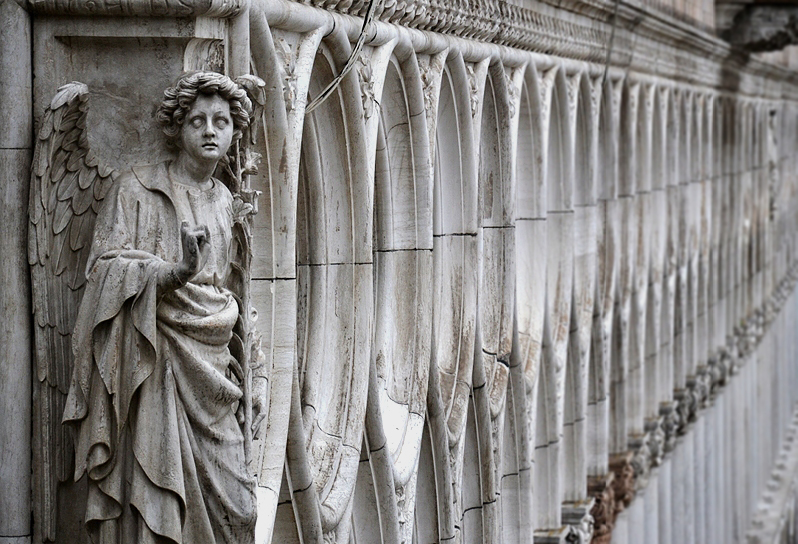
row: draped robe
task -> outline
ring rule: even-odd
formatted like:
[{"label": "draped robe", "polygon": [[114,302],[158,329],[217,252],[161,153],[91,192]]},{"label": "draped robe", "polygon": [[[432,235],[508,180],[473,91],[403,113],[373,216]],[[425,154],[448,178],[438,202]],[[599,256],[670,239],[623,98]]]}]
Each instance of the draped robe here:
[{"label": "draped robe", "polygon": [[[64,419],[77,424],[75,480],[88,474],[87,527],[94,542],[128,544],[165,543],[246,543],[254,541],[255,512],[254,479],[248,473],[244,459],[243,436],[234,413],[243,394],[231,370],[241,368],[227,348],[239,313],[238,303],[225,285],[229,275],[234,241],[232,237],[232,196],[226,187],[215,179],[209,188],[188,187],[170,180],[167,164],[136,168],[118,178],[99,210],[87,271],[88,280],[73,335],[74,368]],[[159,271],[182,260],[181,221],[187,221],[191,227],[207,225],[210,232],[210,255],[204,268],[186,285],[159,298],[156,285]]]}]

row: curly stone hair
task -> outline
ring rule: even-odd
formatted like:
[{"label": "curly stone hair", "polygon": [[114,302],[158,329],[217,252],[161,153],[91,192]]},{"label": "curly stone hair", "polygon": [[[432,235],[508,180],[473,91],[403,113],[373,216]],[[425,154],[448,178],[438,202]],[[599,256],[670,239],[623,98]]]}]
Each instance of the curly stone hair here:
[{"label": "curly stone hair", "polygon": [[187,113],[200,94],[207,95],[217,94],[229,102],[234,129],[233,141],[238,140],[250,122],[250,116],[252,112],[252,105],[244,89],[222,73],[195,71],[186,73],[179,77],[174,86],[167,88],[164,92],[164,98],[156,113],[156,118],[167,138],[167,145],[172,148],[179,147],[179,136]]}]

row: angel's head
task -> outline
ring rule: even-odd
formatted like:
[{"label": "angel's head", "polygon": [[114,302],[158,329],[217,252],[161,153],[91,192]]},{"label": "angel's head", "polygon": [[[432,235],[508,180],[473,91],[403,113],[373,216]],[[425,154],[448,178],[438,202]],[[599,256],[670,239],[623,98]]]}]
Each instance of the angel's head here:
[{"label": "angel's head", "polygon": [[[186,136],[183,129],[190,112],[197,107],[198,98],[202,104],[210,103],[221,104],[226,103],[228,107],[224,108],[231,124],[231,141],[234,142],[240,138],[244,129],[249,125],[252,105],[244,89],[225,75],[214,72],[189,72],[182,75],[173,86],[165,89],[163,100],[155,116],[167,138],[167,146],[190,152],[186,147]],[[226,146],[221,152],[222,156],[227,152]]]}]

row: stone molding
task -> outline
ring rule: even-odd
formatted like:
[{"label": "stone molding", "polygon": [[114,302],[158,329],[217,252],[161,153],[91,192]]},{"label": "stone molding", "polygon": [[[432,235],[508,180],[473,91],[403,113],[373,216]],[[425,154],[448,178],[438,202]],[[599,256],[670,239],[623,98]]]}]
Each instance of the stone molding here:
[{"label": "stone molding", "polygon": [[[376,11],[381,22],[456,38],[508,47],[515,50],[541,53],[595,64],[602,72],[606,62],[615,3],[601,0],[587,1],[575,0],[556,8],[544,3],[534,10],[499,0],[484,2],[462,2],[455,6],[435,1],[393,3],[390,8]],[[656,10],[621,1],[609,65],[616,68],[629,68],[652,76],[680,80],[725,90],[768,95],[775,98],[783,96],[798,97],[798,76],[782,67],[758,61],[711,34]],[[333,0],[328,0],[311,4],[340,15],[361,17],[365,12],[367,2],[340,3]],[[278,0],[266,8],[274,21],[285,21],[298,14],[300,1]],[[350,27],[353,38],[361,27],[348,19],[341,22]],[[776,88],[759,78],[781,82]],[[311,7],[310,0],[302,0],[301,4]],[[385,32],[381,30],[374,33],[375,39]]]},{"label": "stone molding", "polygon": [[246,0],[30,0],[30,7],[33,12],[50,15],[116,16],[196,17],[228,18],[237,15],[245,5]]}]

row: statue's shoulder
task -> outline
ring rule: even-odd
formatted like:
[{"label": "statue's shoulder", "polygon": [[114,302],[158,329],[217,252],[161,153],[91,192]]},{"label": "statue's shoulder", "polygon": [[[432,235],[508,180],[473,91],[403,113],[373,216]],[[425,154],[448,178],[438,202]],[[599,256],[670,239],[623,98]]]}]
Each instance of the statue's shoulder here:
[{"label": "statue's shoulder", "polygon": [[135,166],[121,171],[113,183],[103,203],[102,209],[111,209],[120,206],[125,209],[130,207],[141,206],[149,207],[161,203],[164,199],[169,200],[171,192],[165,163],[160,164]]},{"label": "statue's shoulder", "polygon": [[128,198],[132,197],[139,198],[151,196],[156,192],[162,192],[168,196],[171,192],[167,169],[168,163],[161,163],[153,165],[143,165],[133,166],[128,169],[121,171],[114,183],[113,191],[116,197],[121,196]]},{"label": "statue's shoulder", "polygon": [[214,189],[217,198],[222,199],[226,204],[230,204],[233,200],[233,196],[228,186],[217,178],[213,178],[214,184]]},{"label": "statue's shoulder", "polygon": [[[152,165],[145,165],[133,166],[129,171],[139,186],[149,191],[157,190],[169,194],[171,187],[168,174],[168,168],[169,162],[167,161]],[[130,180],[131,185],[134,180]]]}]

